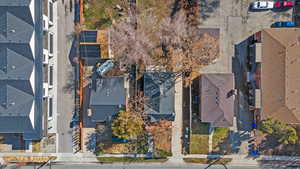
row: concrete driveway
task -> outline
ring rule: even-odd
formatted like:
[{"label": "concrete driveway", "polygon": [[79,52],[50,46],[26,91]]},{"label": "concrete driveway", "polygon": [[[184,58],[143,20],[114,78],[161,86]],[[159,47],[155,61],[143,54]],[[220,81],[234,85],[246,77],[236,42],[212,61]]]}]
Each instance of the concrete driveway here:
[{"label": "concrete driveway", "polygon": [[217,62],[207,67],[201,71],[210,73],[221,72],[231,72],[232,68],[231,60],[234,56],[234,46],[239,43],[246,39],[255,32],[259,31],[264,28],[270,28],[271,24],[277,21],[287,21],[292,20],[292,15],[293,9],[286,10],[282,11],[266,10],[267,11],[253,12],[249,11],[249,7],[250,3],[256,0],[199,0],[201,5],[200,10],[203,16],[199,18],[201,24],[200,28],[220,28],[220,56]]}]

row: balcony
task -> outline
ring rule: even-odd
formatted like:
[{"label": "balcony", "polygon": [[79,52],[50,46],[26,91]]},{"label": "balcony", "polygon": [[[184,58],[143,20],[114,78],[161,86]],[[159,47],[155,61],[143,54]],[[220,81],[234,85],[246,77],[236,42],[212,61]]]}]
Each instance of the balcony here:
[{"label": "balcony", "polygon": [[49,2],[49,23],[52,27],[53,24],[54,16],[53,3],[51,2]]},{"label": "balcony", "polygon": [[48,34],[49,33],[45,32],[44,32],[43,36],[44,34],[43,39],[43,49],[46,49],[48,52]]},{"label": "balcony", "polygon": [[48,0],[43,0],[43,14],[46,16],[48,16],[48,7],[49,9],[48,4],[49,4]]},{"label": "balcony", "polygon": [[49,99],[45,98],[43,100],[43,109],[44,121],[43,125],[44,124],[43,130],[44,132],[44,136],[46,136],[48,132],[47,128],[48,130],[48,122],[47,124],[48,120],[48,100]]},{"label": "balcony", "polygon": [[49,56],[52,57],[53,56],[54,44],[54,35],[51,31],[49,34]]},{"label": "balcony", "polygon": [[53,72],[54,74],[53,70],[53,66],[49,66],[49,88],[52,88],[53,86],[53,79],[54,77]]},{"label": "balcony", "polygon": [[48,67],[49,66],[45,65],[43,67],[43,81],[44,83],[48,83]]}]

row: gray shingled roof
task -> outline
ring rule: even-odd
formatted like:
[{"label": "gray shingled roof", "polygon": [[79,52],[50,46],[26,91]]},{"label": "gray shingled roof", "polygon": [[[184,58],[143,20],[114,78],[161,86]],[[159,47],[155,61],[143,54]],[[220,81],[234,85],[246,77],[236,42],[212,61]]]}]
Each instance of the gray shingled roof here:
[{"label": "gray shingled roof", "polygon": [[29,79],[32,73],[33,69],[34,62],[33,55],[31,51],[30,46],[27,44],[1,44],[0,42],[0,73],[1,77],[17,79]]},{"label": "gray shingled roof", "polygon": [[151,121],[166,120],[171,120],[174,118],[175,112],[174,108],[175,84],[175,77],[174,73],[168,72],[147,72],[145,73],[144,74],[144,95],[146,100],[145,103],[145,114],[149,115]]},{"label": "gray shingled roof", "polygon": [[[34,11],[30,11],[29,5],[32,0],[1,0],[0,3],[0,94],[0,133],[24,133],[24,139],[40,139],[42,135],[42,75],[42,44],[40,43],[42,40],[42,14],[40,9],[42,8],[40,0],[33,0],[35,9]],[[33,42],[34,48],[31,49],[30,42]],[[35,18],[33,18],[31,12],[35,12]],[[33,55],[35,52],[35,58]]]},{"label": "gray shingled roof", "polygon": [[233,74],[230,73],[226,74],[202,74],[200,80],[200,88],[201,102],[200,100],[201,119],[203,122],[207,122],[211,123],[214,127],[223,126],[232,126],[233,122],[234,110],[234,98],[233,94],[234,84],[234,78]]},{"label": "gray shingled roof", "polygon": [[30,40],[32,36],[34,29],[33,19],[31,15],[31,13],[29,7],[24,6],[20,7],[14,7],[0,6],[0,40],[1,42],[14,43],[28,43]]},{"label": "gray shingled roof", "polygon": [[102,77],[101,79],[97,79],[95,85],[93,85],[91,93],[90,102],[90,108],[91,106],[93,112],[92,115],[92,119],[95,121],[104,121],[110,116],[112,116],[118,113],[118,111],[122,109],[122,108],[125,104],[125,97],[124,78],[122,77]]}]

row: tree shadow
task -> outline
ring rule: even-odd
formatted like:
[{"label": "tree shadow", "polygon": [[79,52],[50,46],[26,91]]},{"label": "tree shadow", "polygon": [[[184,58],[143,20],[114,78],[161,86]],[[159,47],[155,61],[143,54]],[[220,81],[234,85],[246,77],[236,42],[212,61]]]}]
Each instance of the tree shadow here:
[{"label": "tree shadow", "polygon": [[96,133],[90,133],[87,138],[85,144],[88,151],[91,152],[95,153],[96,148],[97,144],[96,139],[97,141],[97,137]]},{"label": "tree shadow", "polygon": [[211,154],[214,154],[227,155],[232,153],[232,145],[231,141],[232,142],[230,133],[232,132],[228,131],[228,135],[224,138],[215,146],[214,146],[212,151]]},{"label": "tree shadow", "polygon": [[203,20],[207,20],[210,16],[211,18],[211,15],[215,13],[220,6],[220,0],[200,0],[200,18]]},{"label": "tree shadow", "polygon": [[63,91],[64,93],[68,93],[70,94],[75,91],[75,82],[74,75],[73,71],[72,71],[68,72],[68,73],[65,85],[63,87]]},{"label": "tree shadow", "polygon": [[260,168],[267,168],[265,167],[272,169],[270,168],[274,169],[272,168],[281,169],[285,169],[289,168],[291,169],[295,169],[300,167],[300,162],[295,160],[296,161],[292,160],[285,160],[287,161],[282,160],[278,161],[280,160],[258,160],[258,161]]},{"label": "tree shadow", "polygon": [[298,144],[289,144],[285,145],[277,141],[279,140],[274,136],[272,135],[266,135],[262,141],[258,143],[258,145],[259,151],[263,154],[268,155],[272,155],[291,156],[299,156],[300,154],[300,144],[298,140]]},{"label": "tree shadow", "polygon": [[94,153],[95,154],[103,153],[104,148],[108,148],[106,147],[113,144],[106,144],[109,142],[111,143],[112,132],[110,127],[107,126],[107,124],[101,123],[102,124],[98,123],[95,132],[90,133],[87,138],[85,143],[87,150]]},{"label": "tree shadow", "polygon": [[172,10],[170,17],[173,18],[174,18],[177,12],[180,11],[181,8],[180,5],[181,0],[175,0]]},{"label": "tree shadow", "polygon": [[231,138],[231,152],[234,153],[238,153],[241,149],[241,143],[244,141],[246,141],[250,139],[250,135],[246,132],[242,133],[231,131],[230,130],[230,134],[229,134]]},{"label": "tree shadow", "polygon": [[72,40],[72,43],[71,48],[69,52],[68,59],[69,57],[69,61],[73,67],[78,63],[77,48],[77,40],[76,36],[74,39],[74,35],[67,35],[67,38],[70,40]]}]

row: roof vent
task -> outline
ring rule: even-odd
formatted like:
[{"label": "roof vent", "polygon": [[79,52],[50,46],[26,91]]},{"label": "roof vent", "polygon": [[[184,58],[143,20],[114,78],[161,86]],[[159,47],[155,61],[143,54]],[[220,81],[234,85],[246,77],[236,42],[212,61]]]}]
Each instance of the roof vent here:
[{"label": "roof vent", "polygon": [[13,65],[10,67],[14,70],[17,68],[15,67],[17,66]]},{"label": "roof vent", "polygon": [[110,96],[111,92],[110,88],[109,90],[108,88],[106,91],[106,96]]},{"label": "roof vent", "polygon": [[13,29],[9,31],[12,33],[14,33],[17,32]]}]

